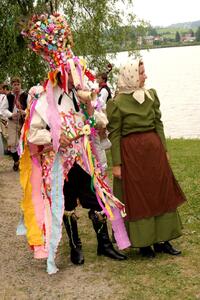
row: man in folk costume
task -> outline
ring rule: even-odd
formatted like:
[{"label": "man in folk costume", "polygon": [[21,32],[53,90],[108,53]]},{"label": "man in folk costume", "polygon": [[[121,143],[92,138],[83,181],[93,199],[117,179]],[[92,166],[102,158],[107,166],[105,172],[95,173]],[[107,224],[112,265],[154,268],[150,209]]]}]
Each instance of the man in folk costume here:
[{"label": "man in folk costume", "polygon": [[105,72],[99,73],[97,75],[97,81],[99,85],[99,96],[100,100],[102,103],[103,108],[106,110],[106,104],[108,100],[112,98],[112,94],[110,89],[107,83],[108,79],[108,75],[112,70],[112,65],[110,64],[108,64],[107,69],[109,69]]},{"label": "man in folk costume", "polygon": [[71,261],[75,264],[84,264],[84,259],[80,239],[78,235],[77,218],[75,212],[78,197],[82,207],[90,209],[89,214],[97,236],[98,244],[97,254],[107,256],[114,259],[124,260],[126,257],[114,249],[108,235],[106,217],[110,218],[119,249],[127,248],[130,244],[125,229],[122,217],[124,213],[124,205],[113,195],[105,177],[102,173],[100,164],[96,157],[95,149],[93,141],[95,137],[95,120],[93,114],[93,108],[90,101],[94,95],[85,89],[84,82],[85,67],[83,61],[73,55],[71,48],[73,43],[70,29],[64,17],[58,14],[50,15],[33,16],[23,33],[31,42],[30,46],[32,50],[44,57],[49,63],[51,71],[44,86],[37,86],[30,89],[30,103],[21,135],[20,146],[21,157],[20,164],[20,178],[24,193],[22,208],[24,217],[23,221],[18,227],[17,233],[22,234],[26,230],[28,242],[33,249],[35,258],[47,258],[47,270],[49,274],[57,273],[57,268],[54,260],[59,242],[61,238],[62,224],[63,219],[69,239],[71,250]]},{"label": "man in folk costume", "polygon": [[7,118],[3,116],[3,112],[2,109],[8,93],[8,85],[5,83],[0,83],[0,138],[1,148],[0,152],[1,154],[2,155],[7,152],[6,145],[7,147]]},{"label": "man in folk costume", "polygon": [[13,165],[13,169],[14,171],[18,171],[19,165],[19,156],[17,150],[20,134],[21,129],[24,121],[25,115],[25,111],[27,107],[27,103],[28,95],[27,93],[21,90],[21,79],[18,77],[13,77],[11,80],[12,91],[6,95],[8,96],[4,98],[2,102],[1,109],[3,117],[8,119],[8,140],[7,138],[8,149],[10,152],[12,156],[14,164]]}]

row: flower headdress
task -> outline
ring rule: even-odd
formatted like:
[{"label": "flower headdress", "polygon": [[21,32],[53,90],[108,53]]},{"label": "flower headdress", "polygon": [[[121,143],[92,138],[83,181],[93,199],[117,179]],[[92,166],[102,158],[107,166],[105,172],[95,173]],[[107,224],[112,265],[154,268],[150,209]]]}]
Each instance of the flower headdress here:
[{"label": "flower headdress", "polygon": [[74,55],[71,48],[73,47],[73,40],[71,30],[64,16],[57,13],[51,15],[45,14],[32,16],[22,31],[22,35],[28,39],[30,48],[37,54],[43,57],[49,64],[51,70],[48,74],[48,81],[46,82],[44,87],[47,93],[48,108],[47,113],[53,140],[54,149],[57,150],[59,145],[59,132],[58,128],[60,127],[58,110],[55,105],[53,87],[59,85],[63,92],[68,92],[68,73],[70,72],[73,79],[73,82],[76,89],[84,89],[84,74],[91,80],[92,74],[86,68],[86,64],[84,60]]},{"label": "flower headdress", "polygon": [[67,63],[67,59],[72,58],[73,54],[71,48],[73,45],[73,40],[71,30],[64,16],[57,14],[49,15],[44,14],[40,15],[34,15],[29,21],[25,29],[22,31],[22,35],[26,37],[30,42],[29,47],[36,53],[42,56],[49,64],[51,69],[55,69],[59,66]]},{"label": "flower headdress", "polygon": [[[29,47],[36,53],[41,56],[47,61],[49,65],[51,70],[59,70],[65,78],[64,70],[68,72],[70,69],[75,84],[82,86],[83,74],[87,76],[89,80],[94,81],[95,78],[93,74],[86,68],[86,64],[84,60],[74,56],[72,49],[73,45],[73,39],[71,30],[67,22],[65,17],[57,13],[51,15],[45,14],[32,16],[30,20],[27,23],[22,31],[22,35],[29,40]],[[56,83],[56,79],[55,81],[56,73],[51,73],[48,77],[52,82],[55,87]],[[67,88],[63,87],[64,91]]]}]

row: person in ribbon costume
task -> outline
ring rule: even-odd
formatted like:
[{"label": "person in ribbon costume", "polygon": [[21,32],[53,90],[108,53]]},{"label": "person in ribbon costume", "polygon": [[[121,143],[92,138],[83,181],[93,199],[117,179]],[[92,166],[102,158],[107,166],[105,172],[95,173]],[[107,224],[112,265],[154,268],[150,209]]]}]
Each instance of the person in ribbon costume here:
[{"label": "person in ribbon costume", "polygon": [[166,143],[161,116],[159,99],[155,89],[145,89],[145,85],[146,75],[143,61],[139,59],[129,61],[124,65],[120,69],[117,86],[118,92],[113,101],[108,100],[107,109],[109,138],[112,144],[111,150],[112,154],[114,183],[114,193],[119,199],[123,200],[126,206],[126,218],[129,235],[133,247],[140,248],[140,254],[145,257],[151,258],[155,256],[155,252],[163,252],[172,255],[178,255],[182,252],[173,247],[169,241],[180,236],[182,224],[176,208],[186,200],[185,196],[175,178],[169,164]]},{"label": "person in ribbon costume", "polygon": [[126,256],[115,250],[109,238],[106,221],[107,216],[111,221],[119,249],[124,249],[130,246],[122,218],[125,214],[124,206],[112,193],[97,157],[94,143],[95,135],[95,125],[94,110],[90,101],[96,96],[86,89],[84,75],[90,73],[85,67],[85,63],[79,58],[74,55],[71,49],[73,43],[71,31],[64,17],[58,14],[50,15],[33,16],[22,33],[31,41],[30,48],[45,59],[49,64],[51,70],[48,75],[48,79],[43,86],[34,86],[29,92],[30,100],[24,125],[21,134],[19,147],[20,157],[20,178],[24,193],[22,203],[23,217],[17,229],[18,234],[26,233],[29,245],[34,249],[34,258],[47,258],[47,272],[51,274],[56,273],[58,269],[54,261],[57,248],[60,241],[63,221],[68,235],[71,249],[71,261],[75,264],[84,264],[81,242],[78,233],[77,219],[75,211],[78,198],[82,206],[89,209],[89,215],[96,233],[98,242],[97,254],[120,260],[126,259]]}]

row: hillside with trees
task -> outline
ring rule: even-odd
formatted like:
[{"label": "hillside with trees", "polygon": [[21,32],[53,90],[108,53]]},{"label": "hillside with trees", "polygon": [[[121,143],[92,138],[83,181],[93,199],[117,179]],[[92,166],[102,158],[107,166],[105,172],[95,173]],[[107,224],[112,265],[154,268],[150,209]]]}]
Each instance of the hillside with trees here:
[{"label": "hillside with trees", "polygon": [[153,27],[149,26],[145,37],[142,38],[141,47],[150,47],[148,48],[157,47],[164,47],[177,46],[196,45],[200,44],[200,21],[196,21],[194,22],[190,22],[173,24],[169,26],[165,27]]}]

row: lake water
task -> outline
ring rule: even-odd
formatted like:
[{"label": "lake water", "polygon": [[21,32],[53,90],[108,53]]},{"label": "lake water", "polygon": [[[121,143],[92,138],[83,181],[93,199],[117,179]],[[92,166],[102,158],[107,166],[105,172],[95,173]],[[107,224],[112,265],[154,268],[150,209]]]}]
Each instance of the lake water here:
[{"label": "lake water", "polygon": [[[156,88],[161,104],[162,118],[164,125],[166,137],[175,138],[200,138],[200,46],[188,46],[186,47],[179,47],[145,50],[141,51],[145,66],[147,78],[146,83],[146,88]],[[128,56],[128,52],[122,52],[117,55],[117,59],[115,61],[116,66],[119,66],[127,60]]]}]

